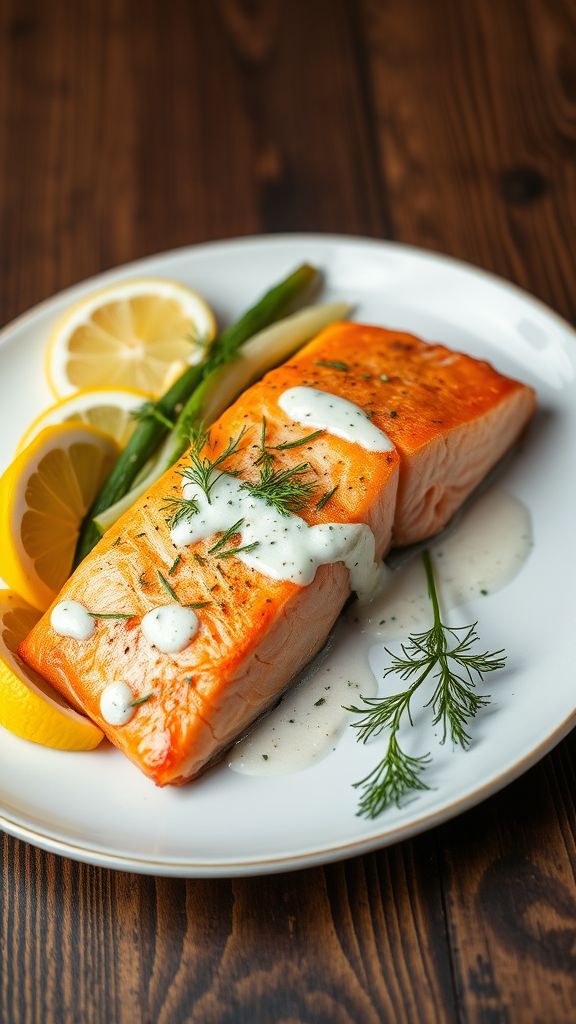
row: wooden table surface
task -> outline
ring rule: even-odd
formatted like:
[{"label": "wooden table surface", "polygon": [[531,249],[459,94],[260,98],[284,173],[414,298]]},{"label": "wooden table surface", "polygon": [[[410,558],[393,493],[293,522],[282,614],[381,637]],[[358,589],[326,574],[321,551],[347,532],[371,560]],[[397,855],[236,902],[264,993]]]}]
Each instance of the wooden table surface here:
[{"label": "wooden table surface", "polygon": [[[576,4],[569,0],[141,0],[4,0],[0,8],[0,319],[2,323],[54,292],[95,272],[149,253],[207,239],[261,232],[308,230],[364,234],[428,247],[475,263],[520,284],[574,322],[576,314]],[[573,736],[513,786],[453,822],[394,848],[322,869],[249,880],[182,881],[139,877],[76,864],[4,837],[1,845],[0,1022],[214,1024],[395,1022],[566,1022],[576,1020],[575,741]]]}]

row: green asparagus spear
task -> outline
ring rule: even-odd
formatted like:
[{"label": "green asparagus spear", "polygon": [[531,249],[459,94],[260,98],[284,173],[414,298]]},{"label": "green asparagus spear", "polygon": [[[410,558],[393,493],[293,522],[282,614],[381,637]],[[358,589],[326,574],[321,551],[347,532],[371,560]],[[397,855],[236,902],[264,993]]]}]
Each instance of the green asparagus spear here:
[{"label": "green asparagus spear", "polygon": [[176,425],[163,441],[156,454],[124,497],[104,511],[97,514],[94,519],[101,535],[111,527],[135,502],[147,490],[175,463],[189,446],[190,430],[201,426],[208,428],[249,385],[290,356],[328,324],[346,318],[352,307],[345,302],[327,304],[310,306],[277,321],[249,339],[232,359],[209,372],[195,390],[186,404]]},{"label": "green asparagus spear", "polygon": [[208,359],[203,365],[190,367],[157,402],[147,418],[138,425],[126,447],[120,455],[110,475],[95,499],[82,528],[76,549],[73,567],[75,568],[92,549],[101,537],[93,521],[94,517],[122,498],[127,493],[140,470],[156,450],[168,431],[167,421],[172,420],[180,411],[206,374],[232,357],[240,346],[255,333],[284,315],[307,298],[319,281],[319,271],[307,264],[303,264],[291,274],[270,290],[234,324],[225,330],[215,341]]}]

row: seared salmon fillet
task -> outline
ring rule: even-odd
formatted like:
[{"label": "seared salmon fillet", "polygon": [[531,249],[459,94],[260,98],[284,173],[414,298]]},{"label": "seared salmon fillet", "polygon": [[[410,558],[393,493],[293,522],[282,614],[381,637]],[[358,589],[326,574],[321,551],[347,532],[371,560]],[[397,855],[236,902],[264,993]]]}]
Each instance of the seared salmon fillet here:
[{"label": "seared salmon fillet", "polygon": [[328,344],[349,365],[353,375],[372,374],[370,381],[351,379],[334,369],[330,379],[316,385],[351,398],[360,394],[363,407],[375,410],[374,421],[386,431],[400,455],[400,476],[392,542],[394,546],[408,545],[433,535],[446,525],[456,510],[518,438],[535,411],[535,394],[533,389],[497,372],[489,363],[452,350],[440,344],[429,344],[410,334],[351,323],[339,323],[328,328],[303,351],[298,366],[306,370],[306,378],[313,382],[317,347]]},{"label": "seared salmon fillet", "polygon": [[[159,785],[184,783],[217,759],[256,718],[274,704],[285,687],[321,647],[351,591],[359,561],[380,559],[392,543],[405,543],[435,533],[525,426],[535,406],[532,390],[499,374],[489,365],[397,332],[354,324],[340,324],[328,328],[295,357],[248,390],[217,420],[195,462],[189,453],[114,526],[70,578],[58,598],[20,647],[21,656],[100,726],[112,742]],[[167,652],[152,643],[143,618],[170,604],[195,607],[198,629],[182,649]],[[258,487],[272,474],[286,471],[290,482],[306,484],[293,516],[269,508]],[[53,614],[65,602],[77,602],[95,616],[92,634],[82,641],[55,631]],[[110,683],[126,684],[136,703],[124,724],[110,724],[101,708],[102,693]],[[337,415],[339,398],[358,407],[352,415],[347,405],[341,417],[345,434],[349,418],[365,432],[362,444],[315,422],[316,410],[329,406]],[[299,530],[314,553],[309,580],[291,575],[289,528]],[[229,449],[231,453],[210,479],[212,489],[203,497],[186,474]],[[262,572],[259,551],[271,552],[275,543],[274,572]],[[347,555],[327,556],[332,530]],[[196,513],[179,505],[182,494],[198,499]],[[368,544],[348,550],[348,533]],[[234,510],[235,495],[243,496],[242,515]],[[370,431],[385,442],[370,446]],[[275,518],[268,534],[268,511]]]}]

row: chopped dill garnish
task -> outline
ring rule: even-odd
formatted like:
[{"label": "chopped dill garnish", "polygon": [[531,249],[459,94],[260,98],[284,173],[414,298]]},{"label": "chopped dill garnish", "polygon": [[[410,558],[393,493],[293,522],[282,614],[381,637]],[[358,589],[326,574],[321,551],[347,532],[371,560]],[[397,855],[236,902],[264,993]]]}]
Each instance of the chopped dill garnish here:
[{"label": "chopped dill garnish", "polygon": [[166,578],[161,571],[157,568],[157,573],[162,584],[172,599],[178,603],[180,603],[176,593]]},{"label": "chopped dill garnish", "polygon": [[127,708],[134,708],[145,703],[149,700],[155,695],[155,691],[150,691],[150,692],[140,697],[134,699],[127,704]]},{"label": "chopped dill garnish", "polygon": [[189,603],[184,606],[185,607],[193,609],[197,609],[202,608],[208,606],[213,603],[210,601],[197,601]]},{"label": "chopped dill garnish", "polygon": [[91,617],[95,619],[126,620],[133,618],[135,613],[107,613],[87,612]]},{"label": "chopped dill garnish", "polygon": [[241,518],[227,530],[223,534],[220,538],[212,547],[208,549],[208,554],[213,554],[221,550],[237,532],[238,533],[245,519]]},{"label": "chopped dill garnish", "polygon": [[300,478],[311,469],[309,463],[302,463],[298,466],[281,469],[274,469],[274,451],[295,447],[319,435],[323,431],[316,431],[312,434],[293,442],[288,442],[273,448],[268,446],[266,441],[267,431],[267,421],[263,416],[259,450],[259,454],[253,464],[260,468],[260,479],[254,483],[246,481],[240,486],[255,497],[261,498],[283,515],[288,515],[301,510],[307,503],[316,486],[315,481],[305,481]]},{"label": "chopped dill garnish", "polygon": [[286,516],[299,511],[303,509],[316,489],[316,482],[312,480],[302,480],[303,475],[311,470],[309,463],[302,463],[294,467],[275,470],[270,462],[265,462],[261,467],[259,481],[255,483],[245,482],[241,486],[253,496],[263,500],[281,514]]},{"label": "chopped dill garnish", "polygon": [[181,554],[177,555],[173,563],[168,572],[168,576],[172,576],[176,570],[181,560]]},{"label": "chopped dill garnish", "polygon": [[344,372],[348,372],[350,368],[348,364],[342,361],[338,360],[326,360],[323,359],[315,361],[315,365],[335,369]]},{"label": "chopped dill garnish", "polygon": [[200,565],[205,565],[206,559],[198,553],[194,551],[193,556],[194,560]]},{"label": "chopped dill garnish", "polygon": [[337,483],[332,489],[324,493],[316,504],[315,508],[318,512],[324,507],[333,496],[337,490],[339,485]]},{"label": "chopped dill garnish", "polygon": [[241,553],[253,551],[259,546],[259,542],[256,541],[249,544],[234,548],[224,550],[218,553],[217,557],[221,559],[235,556]]},{"label": "chopped dill garnish", "polygon": [[255,466],[267,465],[272,463],[274,458],[274,452],[280,452],[290,450],[304,445],[314,440],[325,432],[322,428],[302,437],[275,445],[268,445],[266,440],[267,436],[267,422],[265,417],[262,417],[262,425],[259,445],[254,445],[254,447],[259,447],[259,453],[254,462]]},{"label": "chopped dill garnish", "polygon": [[351,724],[358,730],[358,740],[364,742],[389,728],[388,746],[383,758],[370,773],[354,785],[362,788],[358,815],[374,818],[392,803],[397,805],[410,790],[425,790],[429,788],[420,776],[431,760],[430,753],[415,757],[407,754],[399,747],[398,736],[402,717],[405,713],[412,725],[411,703],[413,696],[429,676],[435,681],[435,687],[426,707],[432,707],[434,725],[441,724],[443,731],[442,743],[450,735],[451,740],[466,749],[472,740],[466,729],[468,723],[489,701],[489,696],[475,693],[476,683],[482,680],[484,674],[503,668],[506,660],[504,651],[473,653],[472,647],[478,640],[476,624],[455,628],[446,626],[441,619],[433,568],[429,551],[424,551],[422,555],[433,613],[433,625],[428,631],[411,635],[401,647],[402,655],[391,655],[392,661],[384,673],[385,677],[395,673],[409,686],[404,690],[384,697],[362,698],[363,707],[349,707],[345,709],[363,717]]},{"label": "chopped dill garnish", "polygon": [[293,441],[285,442],[275,446],[271,446],[268,450],[275,451],[284,451],[304,445],[320,436],[324,433],[324,429],[319,429],[308,435]]},{"label": "chopped dill garnish", "polygon": [[253,464],[257,467],[263,465],[271,465],[274,457],[271,452],[266,443],[267,429],[267,424],[266,417],[262,416],[262,423],[259,447],[259,453]]}]

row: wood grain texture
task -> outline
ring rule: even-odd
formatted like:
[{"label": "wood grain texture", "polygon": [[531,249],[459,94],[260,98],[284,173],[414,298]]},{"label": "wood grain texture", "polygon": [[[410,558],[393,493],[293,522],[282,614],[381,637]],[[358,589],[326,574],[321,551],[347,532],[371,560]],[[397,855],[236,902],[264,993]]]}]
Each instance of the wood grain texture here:
[{"label": "wood grain texture", "polygon": [[[0,10],[0,323],[56,290],[115,264],[189,242],[253,232],[308,229],[369,234],[430,247],[483,265],[529,289],[576,323],[576,257],[572,238],[576,217],[576,9],[570,0],[276,0],[103,0],[78,4],[70,0],[3,0]],[[546,761],[483,806],[412,842],[346,863],[273,878],[226,881],[174,881],[137,877],[74,864],[4,837],[1,844],[0,945],[0,1021],[4,1024],[185,1024],[345,1024],[412,1023],[528,1024],[574,1021],[576,1004],[575,739],[570,737]]]}]

